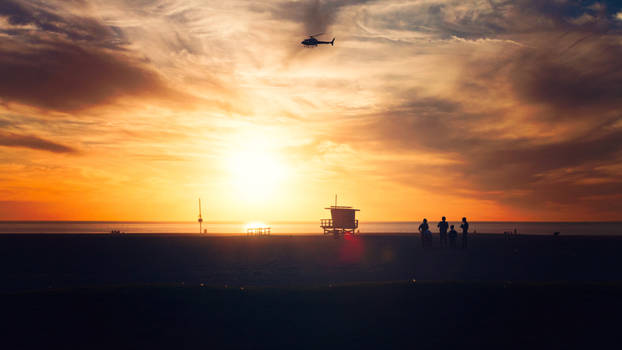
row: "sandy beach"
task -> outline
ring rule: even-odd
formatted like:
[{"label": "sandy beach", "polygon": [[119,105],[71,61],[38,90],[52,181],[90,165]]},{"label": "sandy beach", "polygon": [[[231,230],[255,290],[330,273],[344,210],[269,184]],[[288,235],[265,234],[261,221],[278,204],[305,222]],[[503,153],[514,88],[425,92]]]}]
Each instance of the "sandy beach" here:
[{"label": "sandy beach", "polygon": [[352,238],[336,239],[329,236],[209,237],[194,235],[0,235],[0,270],[4,277],[0,283],[0,291],[11,292],[56,288],[106,286],[114,285],[171,284],[228,286],[319,286],[342,283],[399,281],[413,280],[453,281],[622,281],[622,237],[581,237],[523,236],[507,241],[501,235],[480,234],[471,237],[467,250],[440,248],[436,239],[432,248],[422,249],[418,235],[369,235]]},{"label": "sandy beach", "polygon": [[31,347],[58,345],[73,347],[95,344],[101,347],[176,347],[216,346],[221,348],[328,347],[368,348],[439,347],[487,345],[509,348],[591,344],[613,340],[613,325],[620,323],[622,284],[622,237],[576,237],[522,236],[506,242],[502,235],[478,235],[472,238],[468,249],[441,249],[436,241],[431,249],[422,249],[418,235],[382,235],[337,239],[319,236],[227,237],[205,237],[189,235],[0,235],[0,256],[2,307],[12,319],[10,334]]}]

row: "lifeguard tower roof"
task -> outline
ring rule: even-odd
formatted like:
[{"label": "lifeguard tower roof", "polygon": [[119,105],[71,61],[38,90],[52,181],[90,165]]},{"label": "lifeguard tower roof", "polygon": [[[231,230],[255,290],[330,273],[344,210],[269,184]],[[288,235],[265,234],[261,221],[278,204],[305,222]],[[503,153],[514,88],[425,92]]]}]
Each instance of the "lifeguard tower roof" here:
[{"label": "lifeguard tower roof", "polygon": [[360,211],[360,209],[354,209],[353,207],[349,206],[331,206],[324,209],[334,210],[332,209],[340,209],[349,210]]}]

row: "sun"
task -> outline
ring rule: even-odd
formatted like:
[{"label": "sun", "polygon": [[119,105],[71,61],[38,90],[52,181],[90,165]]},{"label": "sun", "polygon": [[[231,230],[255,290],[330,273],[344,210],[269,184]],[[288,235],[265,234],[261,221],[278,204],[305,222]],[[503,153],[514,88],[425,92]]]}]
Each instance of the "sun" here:
[{"label": "sun", "polygon": [[274,196],[280,190],[280,186],[287,176],[287,168],[277,152],[266,147],[259,145],[251,146],[231,152],[228,156],[228,167],[231,185],[236,191],[239,196],[247,200],[264,201]]}]

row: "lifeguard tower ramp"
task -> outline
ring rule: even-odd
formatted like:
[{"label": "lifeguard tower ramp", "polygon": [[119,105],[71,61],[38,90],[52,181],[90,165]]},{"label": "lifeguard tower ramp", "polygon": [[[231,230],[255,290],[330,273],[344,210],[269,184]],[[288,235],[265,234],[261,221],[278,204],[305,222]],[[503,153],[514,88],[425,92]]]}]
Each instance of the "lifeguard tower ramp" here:
[{"label": "lifeguard tower ramp", "polygon": [[339,206],[335,205],[324,209],[331,210],[331,219],[321,219],[321,227],[323,230],[325,235],[328,234],[340,235],[349,234],[354,234],[356,229],[358,228],[358,221],[356,218],[356,212],[360,210],[347,206]]}]

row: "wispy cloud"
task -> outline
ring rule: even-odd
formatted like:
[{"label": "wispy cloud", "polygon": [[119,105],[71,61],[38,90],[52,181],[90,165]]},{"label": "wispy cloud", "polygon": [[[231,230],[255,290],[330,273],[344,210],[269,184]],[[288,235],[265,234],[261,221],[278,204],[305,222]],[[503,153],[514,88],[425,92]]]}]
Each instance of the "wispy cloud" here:
[{"label": "wispy cloud", "polygon": [[307,35],[312,35],[328,31],[330,27],[335,21],[341,9],[348,7],[372,2],[374,0],[347,0],[343,1],[333,0],[303,0],[301,1],[288,1],[278,2],[272,6],[268,5],[268,8],[277,19],[292,21],[303,25]]},{"label": "wispy cloud", "polygon": [[75,148],[51,141],[32,135],[19,135],[17,134],[0,132],[0,146],[9,147],[19,147],[28,148],[36,150],[45,151],[56,153],[75,153],[79,152]]}]

